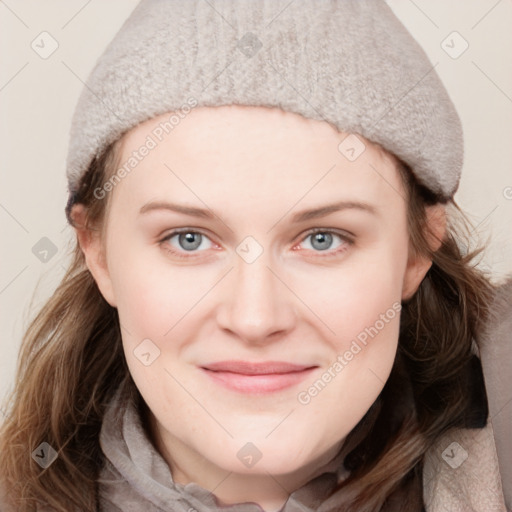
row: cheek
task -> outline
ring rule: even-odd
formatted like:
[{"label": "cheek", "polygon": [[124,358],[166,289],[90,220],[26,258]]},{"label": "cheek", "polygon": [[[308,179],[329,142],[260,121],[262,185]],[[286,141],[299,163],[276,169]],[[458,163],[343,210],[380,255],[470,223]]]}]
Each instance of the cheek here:
[{"label": "cheek", "polygon": [[166,259],[165,252],[144,247],[137,248],[136,244],[130,244],[130,251],[125,250],[126,246],[122,236],[112,240],[112,249],[110,253],[110,270],[121,328],[124,350],[130,372],[140,388],[173,384],[165,370],[174,372],[179,362],[185,360],[187,347],[202,337],[201,331],[204,327],[204,315],[208,313],[209,295],[221,277],[216,269],[207,266],[183,267],[170,264]]},{"label": "cheek", "polygon": [[396,354],[399,332],[402,282],[407,258],[407,238],[403,236],[350,259],[338,271],[324,270],[325,280],[318,273],[304,281],[300,293],[309,296],[308,304],[319,316],[326,327],[324,331],[330,346],[330,360],[326,361],[321,373],[303,387],[297,397],[298,402],[323,426],[325,436],[335,436],[337,432],[349,432],[363,416],[375,400],[384,386],[392,367]]},{"label": "cheek", "polygon": [[379,291],[375,290],[375,294],[365,299],[353,299],[352,303],[339,310],[337,316],[330,319],[336,335],[329,338],[331,346],[330,357],[315,376],[300,389],[296,397],[302,417],[313,418],[312,423],[323,439],[336,439],[349,433],[361,419],[375,401],[382,390],[391,372],[397,349],[401,305],[399,299],[393,300],[397,294],[387,293],[377,296]]},{"label": "cheek", "polygon": [[352,339],[379,320],[380,316],[389,311],[391,315],[401,300],[403,281],[407,260],[407,249],[408,241],[405,235],[397,234],[391,239],[375,244],[370,248],[354,251],[336,267],[322,267],[297,273],[292,278],[295,282],[294,289],[312,311],[316,312],[326,328],[325,333],[332,341],[332,345],[339,351],[344,351],[347,340]]},{"label": "cheek", "polygon": [[[155,256],[155,252],[137,248],[132,245],[129,253],[123,251],[124,245],[120,239],[111,252],[111,262],[117,261],[118,265],[111,265],[111,277],[116,298],[124,351],[130,374],[151,410],[162,411],[176,408],[192,418],[199,413],[192,408],[190,397],[184,392],[180,392],[181,375],[175,372],[175,366],[182,358],[183,352],[190,342],[199,337],[200,324],[193,321],[199,299],[213,286],[212,276],[205,276],[203,271],[184,270],[183,268],[167,265],[163,255]],[[171,375],[176,375],[177,382]]]},{"label": "cheek", "polygon": [[128,331],[134,331],[133,336],[162,338],[193,309],[199,300],[213,285],[212,271],[201,267],[187,268],[171,264],[167,261],[163,250],[139,246],[132,243],[129,251],[123,249],[128,245],[122,236],[112,240],[109,268],[120,319]]}]

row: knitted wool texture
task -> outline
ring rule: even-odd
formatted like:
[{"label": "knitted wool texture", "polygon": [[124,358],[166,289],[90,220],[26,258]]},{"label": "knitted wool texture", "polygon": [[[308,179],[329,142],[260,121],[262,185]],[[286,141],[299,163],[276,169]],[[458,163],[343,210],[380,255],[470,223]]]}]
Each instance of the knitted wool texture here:
[{"label": "knitted wool texture", "polygon": [[273,107],[299,114],[307,118],[328,122],[341,131],[359,134],[381,145],[407,163],[421,183],[444,200],[452,197],[458,186],[463,160],[463,139],[461,123],[454,106],[427,55],[383,0],[172,0],[142,0],[98,60],[79,99],[72,123],[67,168],[68,185],[71,199],[94,157],[128,130],[153,117],[168,112],[177,112],[182,117],[198,106],[244,105]]}]

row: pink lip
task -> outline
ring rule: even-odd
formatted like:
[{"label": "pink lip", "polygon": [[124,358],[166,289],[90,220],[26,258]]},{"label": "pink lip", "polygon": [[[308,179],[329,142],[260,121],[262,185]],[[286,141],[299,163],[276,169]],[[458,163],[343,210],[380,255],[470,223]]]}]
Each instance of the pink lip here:
[{"label": "pink lip", "polygon": [[213,380],[217,383],[232,390],[240,392],[253,394],[275,392],[292,386],[297,384],[308,376],[317,366],[296,365],[290,363],[273,361],[261,363],[253,363],[242,361],[224,361],[206,365],[200,369]]}]

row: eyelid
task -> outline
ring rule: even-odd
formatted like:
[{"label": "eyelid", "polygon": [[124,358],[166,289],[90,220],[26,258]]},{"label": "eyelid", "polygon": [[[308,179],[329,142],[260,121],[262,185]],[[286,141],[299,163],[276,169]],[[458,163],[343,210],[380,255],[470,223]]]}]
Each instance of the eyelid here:
[{"label": "eyelid", "polygon": [[304,233],[302,236],[301,241],[313,234],[320,233],[330,233],[335,234],[348,241],[352,241],[353,242],[355,238],[354,234],[348,231],[337,228],[312,228]]},{"label": "eyelid", "polygon": [[197,228],[191,228],[186,227],[182,228],[175,228],[163,236],[160,237],[160,240],[166,240],[178,234],[185,233],[197,233],[201,234],[210,238],[210,235],[205,231],[201,229]]}]

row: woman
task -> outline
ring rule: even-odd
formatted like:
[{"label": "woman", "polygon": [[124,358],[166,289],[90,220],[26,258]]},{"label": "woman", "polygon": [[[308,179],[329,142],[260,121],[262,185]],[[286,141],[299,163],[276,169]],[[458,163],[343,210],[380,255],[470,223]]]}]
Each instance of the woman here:
[{"label": "woman", "polygon": [[[11,414],[2,431],[2,477],[7,510],[33,510],[35,505],[58,511],[198,510],[277,511],[309,510],[386,511],[433,511],[454,502],[459,509],[504,510],[482,374],[474,337],[487,312],[492,288],[458,246],[464,231],[457,223],[453,199],[462,166],[462,133],[457,113],[424,53],[383,2],[304,2],[300,6],[265,0],[250,2],[142,1],[96,65],[75,112],[68,163],[69,201],[65,212],[77,235],[76,257],[63,282],[27,332]],[[463,481],[467,471],[478,476],[478,486],[467,495],[450,493],[450,471],[436,468],[436,456]],[[483,449],[489,464],[479,468],[474,456]]]}]

